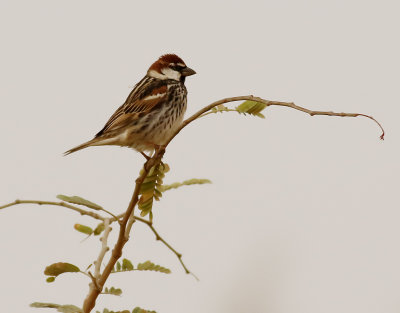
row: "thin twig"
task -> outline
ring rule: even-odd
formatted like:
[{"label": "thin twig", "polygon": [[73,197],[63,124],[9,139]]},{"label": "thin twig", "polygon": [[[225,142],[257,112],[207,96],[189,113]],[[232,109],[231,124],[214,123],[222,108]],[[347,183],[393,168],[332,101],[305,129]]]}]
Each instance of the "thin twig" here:
[{"label": "thin twig", "polygon": [[37,200],[15,200],[15,201],[2,206],[0,206],[0,209],[2,209],[16,205],[21,204],[29,204],[46,205],[50,205],[63,207],[68,208],[77,212],[83,215],[91,216],[92,217],[99,220],[104,221],[105,218],[98,214],[90,211],[87,211],[77,207],[64,202],[43,201]]},{"label": "thin twig", "polygon": [[109,233],[110,233],[112,229],[110,226],[110,219],[106,218],[104,221],[104,231],[102,236],[100,240],[101,240],[102,246],[101,250],[97,259],[94,263],[95,267],[94,275],[96,279],[100,279],[100,273],[101,265],[103,261],[105,255],[109,248],[107,245]]},{"label": "thin twig", "polygon": [[128,239],[129,237],[129,235],[131,231],[131,229],[133,225],[136,220],[136,218],[133,213],[133,211],[128,221],[127,226],[125,230],[125,238]]},{"label": "thin twig", "polygon": [[108,238],[109,234],[112,230],[110,226],[110,220],[111,219],[107,218],[104,221],[104,226],[105,228],[102,236],[100,239],[102,243],[102,247],[99,254],[97,259],[94,263],[95,267],[94,274],[93,276],[90,271],[88,272],[93,282],[89,285],[91,290],[101,293],[103,285],[99,285],[99,279],[101,275],[100,271],[102,262],[106,253],[109,249],[107,245]]},{"label": "thin twig", "polygon": [[292,108],[306,113],[311,116],[320,115],[334,116],[343,117],[356,117],[361,116],[366,117],[374,121],[380,128],[382,132],[380,139],[384,139],[385,132],[381,124],[373,117],[365,114],[355,113],[338,113],[330,111],[316,111],[310,110],[300,106],[298,106],[291,102],[271,101],[250,95],[248,96],[242,96],[225,98],[214,102],[200,110],[184,121],[181,125],[171,137],[168,141],[165,146],[167,146],[171,141],[182,129],[202,115],[202,114],[207,112],[213,108],[219,105],[231,102],[238,101],[245,101],[247,100],[259,102],[266,104],[268,106],[284,106]]},{"label": "thin twig", "polygon": [[95,288],[101,292],[101,291],[97,283],[97,280],[96,279],[90,271],[89,270],[88,274],[92,281],[93,288]]},{"label": "thin twig", "polygon": [[199,117],[202,117],[212,114],[227,112],[234,112],[241,113],[239,112],[235,109],[231,109],[227,108],[219,111],[209,111],[205,113],[204,113]]},{"label": "thin twig", "polygon": [[102,209],[98,209],[108,214],[113,217],[113,221],[117,221],[118,220],[117,216],[116,216],[111,212],[103,208],[100,208]]},{"label": "thin twig", "polygon": [[166,240],[162,238],[154,227],[152,222],[149,221],[140,217],[134,216],[134,219],[139,221],[147,225],[152,231],[155,235],[157,240],[161,241],[162,243],[176,255],[180,262],[186,273],[186,274],[190,274],[198,280],[199,280],[197,276],[187,268],[182,259],[182,254],[176,251]]},{"label": "thin twig", "polygon": [[83,271],[78,271],[81,273],[86,276],[90,278],[91,276],[87,273]]}]

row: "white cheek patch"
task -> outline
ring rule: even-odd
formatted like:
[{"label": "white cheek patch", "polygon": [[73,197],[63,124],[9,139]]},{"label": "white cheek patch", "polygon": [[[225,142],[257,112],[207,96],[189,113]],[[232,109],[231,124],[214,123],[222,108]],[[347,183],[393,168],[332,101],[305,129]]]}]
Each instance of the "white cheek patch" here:
[{"label": "white cheek patch", "polygon": [[154,70],[150,70],[149,72],[148,70],[148,76],[158,79],[163,79],[161,80],[168,79],[168,77],[167,76],[160,73]]},{"label": "white cheek patch", "polygon": [[181,77],[181,74],[179,72],[167,67],[162,69],[162,73],[169,79],[171,79],[179,81]]}]

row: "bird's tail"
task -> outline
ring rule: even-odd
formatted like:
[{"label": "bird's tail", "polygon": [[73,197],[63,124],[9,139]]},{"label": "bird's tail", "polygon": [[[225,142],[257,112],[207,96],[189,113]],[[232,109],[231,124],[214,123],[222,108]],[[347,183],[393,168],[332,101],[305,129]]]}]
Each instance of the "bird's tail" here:
[{"label": "bird's tail", "polygon": [[93,139],[75,147],[65,152],[64,151],[64,156],[68,155],[77,151],[81,150],[90,146],[94,146],[99,141],[98,138],[95,138]]}]

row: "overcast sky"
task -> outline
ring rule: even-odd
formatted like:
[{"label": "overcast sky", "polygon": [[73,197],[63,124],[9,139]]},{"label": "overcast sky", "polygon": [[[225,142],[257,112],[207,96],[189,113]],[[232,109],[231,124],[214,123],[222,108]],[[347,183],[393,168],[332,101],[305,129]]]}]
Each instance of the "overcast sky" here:
[{"label": "overcast sky", "polygon": [[[177,259],[142,225],[135,225],[131,239],[123,254],[135,263],[149,260],[172,269],[171,275],[138,272],[114,275],[106,285],[123,288],[123,297],[101,296],[95,309],[131,309],[138,306],[162,313],[243,312],[270,313],[394,313],[400,310],[400,291],[399,118],[400,26],[398,1],[339,0],[335,1],[152,1],[4,1],[0,2],[1,55],[0,62],[0,140],[2,144],[0,168],[0,205],[19,199],[54,200],[57,194],[80,195],[120,214],[127,206],[144,157],[132,150],[115,147],[90,148],[66,157],[61,154],[95,135],[155,60],[163,53],[175,52],[199,74],[187,78],[189,97],[187,116],[219,98],[251,94],[272,100],[291,101],[310,109],[371,114],[383,124],[387,133],[385,142],[379,141],[380,129],[370,120],[362,118],[311,117],[301,112],[281,107],[267,108],[264,119],[229,113],[209,116],[190,125],[170,144],[164,160],[171,168],[165,179],[167,183],[196,177],[210,179],[214,184],[169,191],[154,208],[155,227],[182,255],[188,267],[200,278],[199,282],[184,273]],[[47,264],[60,261],[70,262],[84,268],[97,257],[101,243],[95,237],[82,242],[84,235],[72,230],[75,222],[94,226],[98,223],[62,208],[26,205],[0,211],[0,300],[3,312],[51,312],[47,309],[29,309],[29,303],[36,301],[81,305],[88,290],[88,279],[82,275],[65,275],[48,285],[42,272]],[[115,241],[116,225],[110,240]]]}]

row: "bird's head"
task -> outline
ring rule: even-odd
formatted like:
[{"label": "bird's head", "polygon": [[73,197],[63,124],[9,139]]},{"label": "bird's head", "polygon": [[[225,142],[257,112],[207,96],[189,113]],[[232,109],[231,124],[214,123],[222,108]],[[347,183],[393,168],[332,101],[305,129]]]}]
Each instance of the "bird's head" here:
[{"label": "bird's head", "polygon": [[197,73],[194,70],[186,66],[184,62],[181,58],[174,54],[166,54],[161,56],[158,60],[151,65],[147,73],[148,76],[155,78],[164,80],[169,79],[180,81],[184,83],[186,77]]}]

